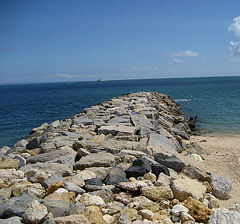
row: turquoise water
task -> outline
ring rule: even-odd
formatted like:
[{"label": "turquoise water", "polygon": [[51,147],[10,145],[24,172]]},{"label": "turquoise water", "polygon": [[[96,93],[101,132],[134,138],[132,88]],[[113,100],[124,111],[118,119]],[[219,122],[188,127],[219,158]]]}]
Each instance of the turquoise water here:
[{"label": "turquoise water", "polygon": [[240,134],[240,76],[236,77],[224,77],[190,78],[160,79],[132,80],[93,82],[64,83],[42,84],[10,85],[0,86],[0,147],[4,145],[12,146],[17,141],[28,136],[31,129],[39,126],[43,123],[50,123],[59,119],[61,120],[72,116],[83,111],[83,109],[129,92],[150,91],[154,89],[158,92],[167,94],[173,97],[177,102],[181,104],[186,116],[198,116],[198,128],[203,129],[209,132],[220,132],[232,134]]}]

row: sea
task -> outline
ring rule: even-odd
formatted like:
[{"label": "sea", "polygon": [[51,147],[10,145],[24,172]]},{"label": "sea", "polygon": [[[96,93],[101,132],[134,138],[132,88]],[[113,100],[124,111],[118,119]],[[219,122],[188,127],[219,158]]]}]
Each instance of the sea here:
[{"label": "sea", "polygon": [[212,133],[220,133],[240,136],[240,76],[232,77],[210,77],[188,78],[143,79],[133,80],[101,81],[54,83],[36,84],[6,85],[0,85],[0,148],[5,145],[12,147],[17,141],[28,137],[30,131],[44,123],[50,123],[56,120],[62,120],[83,112],[84,109],[127,93],[131,92],[135,93],[140,91],[151,92],[154,90],[159,93],[163,93],[169,95],[179,104],[184,112],[186,117],[193,117],[197,116],[197,129]]}]

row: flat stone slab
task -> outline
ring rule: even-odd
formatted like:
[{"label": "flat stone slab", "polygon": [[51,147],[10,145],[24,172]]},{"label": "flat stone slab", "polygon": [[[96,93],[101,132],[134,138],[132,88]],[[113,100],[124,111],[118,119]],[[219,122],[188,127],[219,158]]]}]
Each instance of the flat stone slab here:
[{"label": "flat stone slab", "polygon": [[186,199],[190,196],[198,200],[202,199],[207,190],[205,186],[201,183],[199,182],[195,179],[191,179],[187,177],[181,177],[173,181],[172,188],[173,194],[174,192],[174,197],[182,201]]},{"label": "flat stone slab", "polygon": [[166,137],[157,133],[151,133],[150,135],[149,142],[149,146],[158,147],[166,151],[169,151],[171,153],[176,151],[177,149],[176,145],[170,140]]},{"label": "flat stone slab", "polygon": [[115,156],[110,153],[102,152],[98,152],[100,153],[93,153],[83,157],[75,164],[75,169],[77,169],[81,170],[85,168],[92,167],[107,167],[114,166],[115,164]]},{"label": "flat stone slab", "polygon": [[73,165],[69,164],[65,164],[55,163],[50,162],[42,163],[39,162],[35,164],[28,164],[20,168],[23,172],[25,172],[29,170],[34,169],[42,170],[47,173],[53,174],[54,173],[59,174],[63,176],[68,176],[73,174]]},{"label": "flat stone slab", "polygon": [[98,129],[98,134],[102,134],[106,135],[111,134],[115,136],[116,135],[119,133],[119,134],[128,135],[134,135],[137,129],[136,127],[128,126],[126,126],[121,124],[117,125],[119,124],[116,125],[102,126]]},{"label": "flat stone slab", "polygon": [[134,114],[132,115],[131,116],[131,120],[135,127],[136,126],[145,127],[150,129],[154,129],[154,127],[150,120],[145,116],[147,115],[138,114]]}]

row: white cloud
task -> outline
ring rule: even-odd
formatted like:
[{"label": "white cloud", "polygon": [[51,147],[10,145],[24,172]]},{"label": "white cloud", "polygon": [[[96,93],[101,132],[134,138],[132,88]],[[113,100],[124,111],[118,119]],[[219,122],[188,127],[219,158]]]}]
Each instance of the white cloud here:
[{"label": "white cloud", "polygon": [[185,50],[187,51],[178,52],[174,52],[170,54],[172,57],[192,57],[199,56],[199,53],[198,52],[194,52],[191,50]]},{"label": "white cloud", "polygon": [[61,73],[57,73],[50,76],[53,78],[57,78],[66,79],[75,79],[82,78],[82,75],[74,74]]},{"label": "white cloud", "polygon": [[240,38],[240,16],[238,17],[237,17],[233,19],[234,23],[230,24],[228,27],[228,31],[230,31],[234,32],[235,35],[239,38]]},{"label": "white cloud", "polygon": [[229,46],[230,51],[230,55],[233,56],[240,56],[240,42],[235,42],[231,41],[230,44],[230,48]]},{"label": "white cloud", "polygon": [[128,71],[133,72],[157,72],[160,70],[158,69],[160,68],[151,66],[141,67],[132,66],[128,68],[120,68],[120,70],[124,72]]},{"label": "white cloud", "polygon": [[173,62],[178,63],[184,63],[184,61],[180,59],[173,58]]},{"label": "white cloud", "polygon": [[240,61],[240,16],[233,19],[234,22],[228,26],[228,31],[233,31],[236,37],[237,35],[238,41],[234,42],[235,41],[230,41],[229,45],[230,43],[229,49],[231,58],[230,59],[231,62],[235,62]]}]

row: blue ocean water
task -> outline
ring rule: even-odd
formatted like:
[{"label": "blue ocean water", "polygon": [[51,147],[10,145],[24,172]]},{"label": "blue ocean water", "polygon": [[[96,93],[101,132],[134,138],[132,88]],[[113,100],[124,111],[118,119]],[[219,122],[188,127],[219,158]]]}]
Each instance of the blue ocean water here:
[{"label": "blue ocean water", "polygon": [[44,123],[50,123],[56,120],[61,120],[72,116],[85,110],[83,109],[129,92],[148,91],[153,91],[153,89],[160,93],[168,94],[180,104],[186,116],[198,116],[198,128],[203,129],[209,132],[220,132],[232,134],[240,134],[240,76],[237,77],[221,77],[187,78],[161,79],[129,80],[114,81],[92,82],[62,83],[42,84],[8,85],[4,85],[0,86],[0,148],[4,145],[12,146],[17,141],[28,136],[31,129],[39,126]]}]

